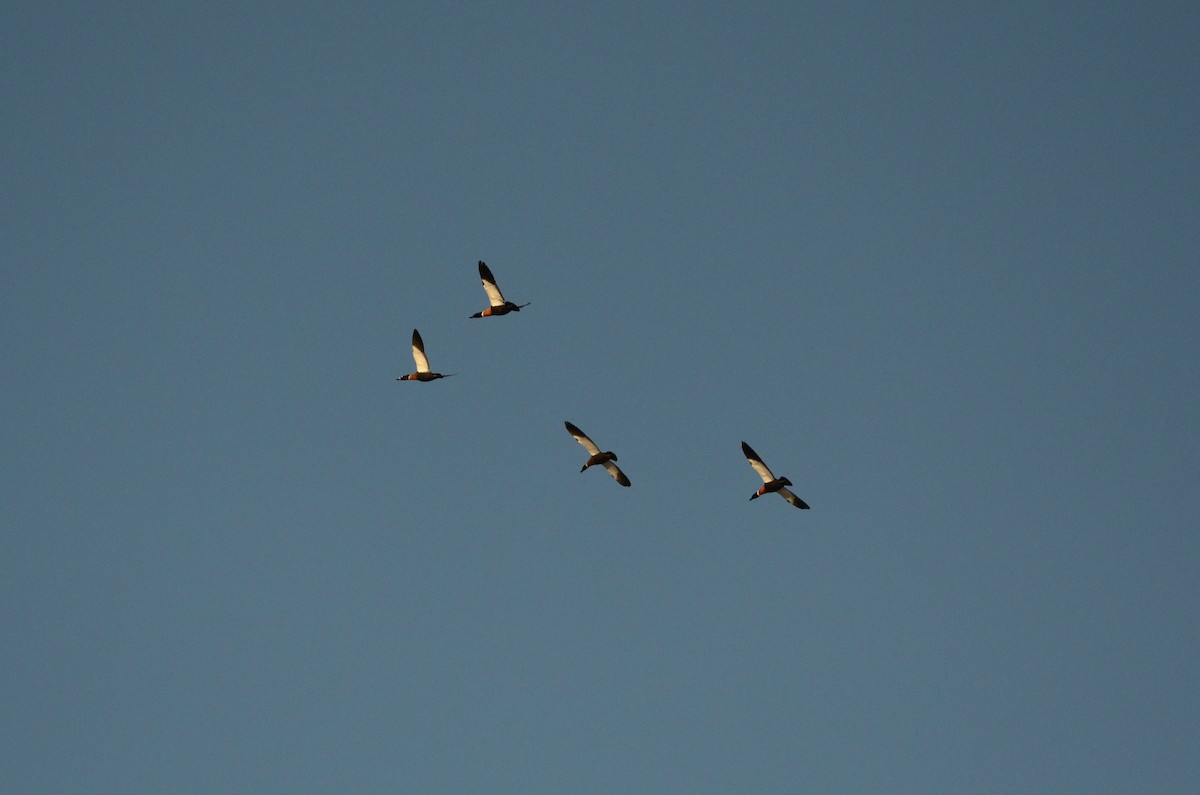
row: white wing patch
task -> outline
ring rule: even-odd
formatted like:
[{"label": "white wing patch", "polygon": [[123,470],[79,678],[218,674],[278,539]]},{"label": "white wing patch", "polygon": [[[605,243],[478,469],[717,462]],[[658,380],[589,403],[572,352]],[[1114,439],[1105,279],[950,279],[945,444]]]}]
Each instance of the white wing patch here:
[{"label": "white wing patch", "polygon": [[414,331],[412,346],[413,357],[417,368],[417,372],[422,373],[426,373],[430,372],[430,368],[429,363],[423,348],[423,342],[419,334]]},{"label": "white wing patch", "polygon": [[775,478],[771,471],[761,460],[748,457],[747,459],[751,466],[760,476],[764,482],[770,482],[776,479]]},{"label": "white wing patch", "polygon": [[760,476],[764,482],[769,483],[775,479],[770,469],[762,461],[758,456],[756,452],[743,441],[742,446],[743,453],[752,467]]},{"label": "white wing patch", "polygon": [[605,461],[603,465],[610,475],[620,484],[624,486],[630,486],[630,481],[629,480],[615,463],[611,461]]},{"label": "white wing patch", "polygon": [[489,298],[490,305],[494,307],[502,306],[506,303],[504,298],[498,287],[494,284],[485,280],[483,284]]},{"label": "white wing patch", "polygon": [[482,276],[481,279],[483,286],[489,298],[490,305],[494,307],[503,306],[506,302],[500,290],[494,281],[489,279],[485,276]]},{"label": "white wing patch", "polygon": [[595,455],[600,452],[599,448],[581,431],[575,425],[571,425],[568,429],[575,440],[587,450],[590,455]]},{"label": "white wing patch", "polygon": [[805,509],[810,508],[807,504],[788,489],[784,487],[777,492],[789,503],[798,508]]}]

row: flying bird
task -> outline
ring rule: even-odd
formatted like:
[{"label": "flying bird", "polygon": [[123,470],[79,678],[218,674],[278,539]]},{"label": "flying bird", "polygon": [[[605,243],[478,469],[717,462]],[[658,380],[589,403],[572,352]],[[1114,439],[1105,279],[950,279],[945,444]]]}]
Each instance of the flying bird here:
[{"label": "flying bird", "polygon": [[478,261],[478,269],[483,286],[489,298],[490,306],[481,312],[473,314],[470,318],[476,318],[503,315],[513,311],[518,311],[522,308],[529,305],[529,302],[519,305],[506,300],[497,285],[494,276],[484,261]]},{"label": "flying bird", "polygon": [[800,509],[807,509],[811,507],[786,487],[794,484],[786,477],[776,478],[771,471],[749,445],[743,441],[741,444],[743,452],[751,466],[763,478],[764,484],[748,499],[753,500],[767,493],[776,492],[794,506]]},{"label": "flying bird", "polygon": [[601,452],[594,442],[576,426],[566,420],[565,427],[578,443],[584,447],[591,456],[584,464],[580,471],[581,472],[594,465],[603,465],[610,475],[621,485],[627,487],[631,485],[630,481],[616,464],[617,456],[610,451]]},{"label": "flying bird", "polygon": [[425,353],[422,339],[417,329],[413,329],[412,339],[412,354],[418,371],[406,375],[398,376],[395,380],[402,381],[408,380],[429,381],[451,376],[456,374],[444,374],[431,372],[428,360]]}]

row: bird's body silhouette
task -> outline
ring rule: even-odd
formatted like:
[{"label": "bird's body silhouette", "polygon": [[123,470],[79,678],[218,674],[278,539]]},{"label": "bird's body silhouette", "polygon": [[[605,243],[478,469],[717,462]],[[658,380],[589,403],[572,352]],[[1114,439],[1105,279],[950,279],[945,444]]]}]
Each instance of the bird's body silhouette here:
[{"label": "bird's body silhouette", "polygon": [[430,381],[452,376],[456,374],[444,374],[431,372],[428,360],[425,353],[423,342],[418,330],[414,328],[412,338],[412,353],[417,370],[413,373],[396,377],[398,381],[412,380],[419,381]]},{"label": "bird's body silhouette", "polygon": [[753,500],[765,494],[776,492],[795,507],[801,509],[807,509],[811,507],[786,487],[794,484],[786,477],[776,478],[772,472],[750,446],[744,440],[741,444],[743,452],[751,466],[760,476],[765,483],[748,499]]},{"label": "bird's body silhouette", "polygon": [[564,425],[568,431],[577,442],[586,449],[590,456],[581,469],[580,473],[595,465],[602,465],[615,480],[621,485],[627,487],[631,485],[630,480],[616,464],[617,456],[610,451],[602,452],[594,442],[576,426],[567,420]]},{"label": "bird's body silhouette", "polygon": [[528,302],[518,305],[505,299],[497,285],[494,276],[484,261],[478,261],[479,274],[484,288],[489,298],[490,306],[480,312],[473,314],[471,318],[489,317],[502,315],[517,311],[530,304]]}]

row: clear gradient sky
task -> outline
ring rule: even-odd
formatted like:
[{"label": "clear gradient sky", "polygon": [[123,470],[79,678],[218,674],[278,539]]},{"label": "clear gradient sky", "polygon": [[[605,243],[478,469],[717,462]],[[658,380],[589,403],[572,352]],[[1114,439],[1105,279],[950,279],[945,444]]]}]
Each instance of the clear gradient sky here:
[{"label": "clear gradient sky", "polygon": [[[0,789],[6,792],[1006,793],[1193,792],[1200,790],[1200,157],[1200,12],[1194,2],[1086,3],[166,3],[7,2],[0,11],[0,365]],[[744,439],[813,506],[800,512],[776,497],[747,502],[760,481],[740,453]],[[631,489],[589,469],[564,419],[619,455]],[[476,260],[486,260],[521,313],[485,320]],[[404,384],[413,327],[446,381]]]}]

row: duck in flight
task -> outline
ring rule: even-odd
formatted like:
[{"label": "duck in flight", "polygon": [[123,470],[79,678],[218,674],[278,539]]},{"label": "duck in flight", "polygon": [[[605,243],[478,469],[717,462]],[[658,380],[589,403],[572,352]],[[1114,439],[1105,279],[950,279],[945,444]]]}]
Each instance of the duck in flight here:
[{"label": "duck in flight", "polygon": [[421,381],[430,381],[452,376],[456,374],[444,374],[431,372],[428,360],[425,353],[422,339],[417,329],[414,328],[412,338],[412,353],[417,368],[416,372],[396,377],[398,381],[412,380]]},{"label": "duck in flight", "polygon": [[481,312],[473,314],[470,318],[476,318],[503,315],[513,311],[518,311],[522,308],[529,305],[529,302],[519,305],[506,300],[497,285],[494,276],[484,261],[478,261],[478,268],[481,280],[490,302],[490,306]]},{"label": "duck in flight", "polygon": [[565,426],[568,431],[580,445],[591,455],[580,470],[581,473],[593,465],[603,465],[610,475],[621,485],[627,487],[631,485],[630,481],[616,464],[617,456],[610,451],[601,452],[591,439],[576,426],[566,420]]},{"label": "duck in flight", "polygon": [[767,493],[775,492],[797,508],[802,509],[807,509],[811,507],[786,487],[794,484],[786,477],[776,478],[771,471],[752,448],[743,441],[741,446],[743,452],[751,466],[765,482],[749,499],[753,500]]}]

